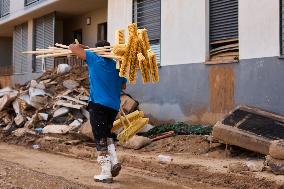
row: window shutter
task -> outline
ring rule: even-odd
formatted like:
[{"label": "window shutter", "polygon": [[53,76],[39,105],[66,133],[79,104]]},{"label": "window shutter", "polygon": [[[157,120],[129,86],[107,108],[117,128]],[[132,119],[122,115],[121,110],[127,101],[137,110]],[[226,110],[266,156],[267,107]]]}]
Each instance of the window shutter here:
[{"label": "window shutter", "polygon": [[18,74],[20,73],[24,73],[28,72],[28,63],[27,56],[21,53],[24,51],[27,51],[28,49],[28,25],[26,22],[25,24],[19,25],[15,27],[13,34],[13,59],[14,73]]},{"label": "window shutter", "polygon": [[139,29],[140,28],[146,28],[148,31],[149,38],[153,52],[157,55],[157,61],[159,65],[160,63],[160,53],[161,46],[160,48],[161,28],[161,0],[134,0],[133,5],[133,21],[137,23]]},{"label": "window shutter", "polygon": [[238,38],[238,0],[210,0],[210,42],[214,42],[222,40],[233,39]]},{"label": "window shutter", "polygon": [[[47,48],[54,45],[55,31],[55,14],[53,13],[36,19],[35,22],[35,31],[34,48],[36,49],[40,49]],[[45,58],[45,62],[46,70],[52,70],[54,67],[54,58]],[[42,70],[42,60],[40,59],[36,59],[35,62],[34,69],[35,67],[35,72],[41,72]]]}]

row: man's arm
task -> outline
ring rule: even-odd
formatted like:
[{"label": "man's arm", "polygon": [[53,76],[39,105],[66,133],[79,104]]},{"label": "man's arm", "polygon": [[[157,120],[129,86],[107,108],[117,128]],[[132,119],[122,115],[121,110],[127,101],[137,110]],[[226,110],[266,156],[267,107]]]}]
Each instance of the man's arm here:
[{"label": "man's arm", "polygon": [[78,44],[72,44],[68,46],[70,47],[69,48],[72,52],[74,54],[84,60],[86,60],[86,51],[84,50],[82,45]]}]

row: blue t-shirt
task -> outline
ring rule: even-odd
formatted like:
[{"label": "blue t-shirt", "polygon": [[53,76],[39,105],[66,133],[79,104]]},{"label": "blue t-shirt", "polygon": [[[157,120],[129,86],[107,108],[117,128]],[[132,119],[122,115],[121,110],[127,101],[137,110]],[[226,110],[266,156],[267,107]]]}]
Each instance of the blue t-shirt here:
[{"label": "blue t-shirt", "polygon": [[119,77],[119,73],[116,67],[116,62],[111,59],[104,58],[97,55],[89,51],[86,51],[86,60],[88,67],[89,78],[90,86],[90,102],[97,103],[102,105],[113,109],[119,111],[120,105],[120,97],[123,83],[126,83],[126,79]]}]

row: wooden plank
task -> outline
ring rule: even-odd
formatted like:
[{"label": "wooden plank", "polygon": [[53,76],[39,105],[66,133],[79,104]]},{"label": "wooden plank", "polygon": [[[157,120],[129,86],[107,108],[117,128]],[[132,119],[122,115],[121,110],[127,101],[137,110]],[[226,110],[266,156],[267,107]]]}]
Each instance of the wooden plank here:
[{"label": "wooden plank", "polygon": [[233,38],[235,39],[227,39],[213,42],[209,43],[212,45],[220,44],[225,43],[234,42],[238,42],[239,39],[237,38]]},{"label": "wooden plank", "polygon": [[235,47],[235,48],[226,49],[220,50],[209,54],[212,55],[210,56],[224,52],[228,52],[235,51],[239,50],[239,47]]},{"label": "wooden plank", "polygon": [[77,105],[79,104],[75,105],[67,101],[61,100],[58,101],[56,101],[55,105],[62,106],[70,108],[77,109],[79,110],[83,108],[83,105]]},{"label": "wooden plank", "polygon": [[59,96],[56,98],[61,98],[69,100],[77,103],[82,105],[86,105],[87,107],[88,103],[84,102],[74,98],[67,96],[59,95],[61,96]]},{"label": "wooden plank", "polygon": [[213,56],[215,57],[221,57],[234,56],[239,56],[239,52],[223,52],[225,53],[220,53]]},{"label": "wooden plank", "polygon": [[226,49],[229,49],[238,47],[240,45],[237,43],[235,44],[231,44],[223,46],[210,50],[210,53],[214,53],[214,52]]},{"label": "wooden plank", "polygon": [[213,132],[212,134],[214,138],[214,139],[221,140],[222,143],[238,146],[249,150],[263,154],[269,154],[269,147],[271,143],[271,141],[263,137],[252,134],[234,127],[224,125],[220,122],[218,122],[213,128]]},{"label": "wooden plank", "polygon": [[210,60],[205,62],[205,64],[210,65],[219,64],[223,64],[238,63],[239,61],[240,60],[227,59],[229,60],[224,59],[222,60]]}]

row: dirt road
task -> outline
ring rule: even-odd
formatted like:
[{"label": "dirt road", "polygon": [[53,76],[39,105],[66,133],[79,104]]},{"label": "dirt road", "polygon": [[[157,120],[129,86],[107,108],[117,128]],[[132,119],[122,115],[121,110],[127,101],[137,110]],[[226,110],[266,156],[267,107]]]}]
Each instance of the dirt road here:
[{"label": "dirt road", "polygon": [[[279,175],[277,176],[268,171],[258,172],[244,172],[236,173],[228,172],[228,165],[232,163],[245,162],[249,159],[256,157],[246,154],[236,156],[239,158],[229,157],[224,157],[225,152],[222,146],[218,145],[212,148],[208,151],[210,145],[199,136],[181,136],[173,137],[156,142],[141,150],[127,150],[118,146],[118,154],[119,158],[123,163],[123,169],[120,175],[116,178],[114,183],[110,185],[95,183],[92,176],[99,173],[99,168],[95,162],[96,156],[95,148],[83,144],[73,145],[66,145],[64,140],[53,137],[47,137],[43,136],[37,139],[33,137],[23,137],[19,138],[13,137],[6,141],[17,145],[10,145],[0,142],[0,188],[7,189],[42,189],[40,188],[49,189],[105,188],[138,189],[168,189],[172,188],[183,189],[274,189],[284,188],[284,176]],[[174,160],[169,164],[161,164],[156,160],[159,154],[169,154]],[[40,150],[31,149],[32,144],[39,144]],[[264,161],[263,157],[254,159],[260,163]],[[67,141],[72,139],[66,138]]]},{"label": "dirt road", "polygon": [[130,189],[134,188],[149,189],[151,188],[160,189],[184,188],[221,189],[225,187],[214,187],[207,184],[199,183],[200,184],[195,183],[191,185],[188,183],[185,185],[164,179],[152,177],[151,172],[134,168],[124,167],[121,175],[115,179],[115,183],[109,185],[94,183],[92,177],[99,172],[98,166],[93,162],[42,152],[17,146],[9,145],[1,143],[0,146],[0,188],[16,188],[31,189],[36,188],[40,189],[43,188],[47,189],[78,188],[121,188]]}]

